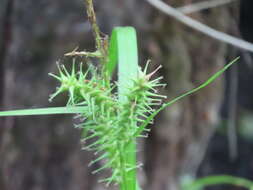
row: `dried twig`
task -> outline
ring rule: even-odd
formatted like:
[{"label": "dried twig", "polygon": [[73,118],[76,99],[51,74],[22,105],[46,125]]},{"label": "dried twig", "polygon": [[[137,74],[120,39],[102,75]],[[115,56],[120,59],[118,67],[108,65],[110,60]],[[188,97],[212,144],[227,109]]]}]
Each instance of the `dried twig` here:
[{"label": "dried twig", "polygon": [[78,48],[75,48],[73,51],[65,54],[63,55],[68,56],[73,56],[88,57],[93,57],[102,58],[101,52],[99,51],[91,52],[81,51],[77,51]]},{"label": "dried twig", "polygon": [[106,62],[107,52],[108,47],[106,46],[108,45],[107,41],[107,37],[101,37],[101,32],[97,24],[96,15],[94,10],[93,1],[94,0],[85,0],[86,7],[87,11],[88,19],[91,25],[94,38],[95,38],[96,46],[96,50],[93,52],[79,51],[78,52],[76,47],[72,52],[70,52],[65,54],[65,56],[77,56],[94,57],[99,58],[101,59],[101,63],[105,63]]},{"label": "dried twig", "polygon": [[86,7],[87,11],[88,19],[92,27],[93,34],[96,41],[96,48],[101,51],[102,51],[102,43],[100,33],[101,33],[99,28],[97,24],[96,17],[93,5],[93,0],[85,0]]},{"label": "dried twig", "polygon": [[160,0],[146,0],[146,1],[159,10],[183,23],[188,26],[202,33],[220,41],[224,42],[239,48],[253,52],[253,44],[244,40],[237,38],[222,32],[216,30],[191,18],[185,15],[176,9],[168,5]]},{"label": "dried twig", "polygon": [[227,4],[232,2],[236,0],[206,0],[208,1],[204,1],[196,3],[195,3],[188,5],[177,8],[177,10],[185,14],[189,14],[195,12],[201,11],[207,9],[213,8],[219,6]]}]

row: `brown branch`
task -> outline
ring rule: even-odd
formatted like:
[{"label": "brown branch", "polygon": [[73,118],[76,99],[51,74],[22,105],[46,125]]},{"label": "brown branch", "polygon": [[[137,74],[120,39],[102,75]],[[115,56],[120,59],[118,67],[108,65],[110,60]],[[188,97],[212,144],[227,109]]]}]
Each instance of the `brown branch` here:
[{"label": "brown branch", "polygon": [[101,32],[97,24],[96,15],[94,10],[93,1],[94,0],[85,0],[86,7],[87,11],[88,19],[92,27],[93,34],[96,42],[96,46],[97,50],[101,52],[102,57],[106,57],[107,53],[107,48],[108,47],[104,46],[104,38],[101,37]]},{"label": "brown branch", "polygon": [[79,48],[76,48],[71,52],[65,54],[65,56],[79,56],[84,57],[82,56],[89,57],[95,57],[100,59],[102,64],[106,63],[108,47],[108,39],[106,35],[105,34],[102,38],[101,33],[101,32],[97,24],[96,15],[94,10],[93,1],[94,0],[85,0],[85,3],[87,11],[88,19],[91,25],[94,38],[95,38],[96,46],[96,50],[93,52],[80,51],[79,53],[77,50]]},{"label": "brown branch", "polygon": [[91,52],[81,51],[76,51],[77,49],[72,50],[74,51],[67,53],[63,55],[71,57],[77,56],[84,57],[89,57],[102,58],[102,56],[100,51]]},{"label": "brown branch", "polygon": [[189,17],[185,15],[176,9],[165,3],[161,0],[146,0],[147,2],[159,10],[168,15],[172,17],[186,25],[208,36],[218,40],[242,49],[247,50],[253,52],[253,43],[237,38],[222,32],[216,30]]}]

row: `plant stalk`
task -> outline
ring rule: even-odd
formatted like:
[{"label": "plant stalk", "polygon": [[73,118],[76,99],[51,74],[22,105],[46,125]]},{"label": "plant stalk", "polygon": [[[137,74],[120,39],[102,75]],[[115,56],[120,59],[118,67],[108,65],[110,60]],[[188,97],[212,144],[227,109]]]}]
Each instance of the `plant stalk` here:
[{"label": "plant stalk", "polygon": [[107,38],[103,38],[101,35],[101,32],[98,26],[96,16],[94,9],[93,2],[93,0],[85,0],[85,2],[87,13],[88,19],[91,25],[94,38],[95,38],[96,45],[96,49],[101,53],[101,63],[105,63],[107,55],[107,51],[108,47]]}]

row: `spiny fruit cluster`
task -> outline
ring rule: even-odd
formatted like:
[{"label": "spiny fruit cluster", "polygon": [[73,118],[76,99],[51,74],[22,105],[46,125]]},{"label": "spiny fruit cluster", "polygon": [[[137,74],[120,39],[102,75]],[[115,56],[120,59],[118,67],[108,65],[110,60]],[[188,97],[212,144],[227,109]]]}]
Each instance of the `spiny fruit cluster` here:
[{"label": "spiny fruit cluster", "polygon": [[61,93],[68,92],[69,98],[67,105],[74,106],[82,105],[88,107],[80,117],[84,117],[84,122],[76,126],[83,129],[87,135],[81,140],[86,142],[90,139],[95,139],[83,149],[93,150],[98,157],[89,164],[93,164],[103,159],[107,162],[101,167],[92,173],[96,173],[104,169],[109,168],[112,170],[112,175],[106,179],[100,180],[109,183],[113,182],[117,184],[122,181],[122,167],[127,169],[123,172],[128,172],[139,166],[136,165],[129,165],[123,158],[126,153],[124,151],[131,141],[137,137],[143,136],[138,131],[139,127],[148,117],[154,111],[151,106],[161,104],[161,99],[165,96],[158,95],[155,89],[156,87],[165,85],[159,83],[161,77],[151,81],[150,79],[154,72],[147,75],[147,71],[148,63],[143,72],[140,70],[137,78],[132,79],[132,86],[127,87],[126,101],[123,102],[118,100],[117,94],[113,90],[117,85],[111,83],[91,65],[88,66],[88,70],[84,73],[82,72],[82,63],[78,72],[76,72],[74,62],[70,74],[63,65],[58,65],[59,75],[49,74],[61,83],[54,94],[51,95],[50,100],[52,99]]}]

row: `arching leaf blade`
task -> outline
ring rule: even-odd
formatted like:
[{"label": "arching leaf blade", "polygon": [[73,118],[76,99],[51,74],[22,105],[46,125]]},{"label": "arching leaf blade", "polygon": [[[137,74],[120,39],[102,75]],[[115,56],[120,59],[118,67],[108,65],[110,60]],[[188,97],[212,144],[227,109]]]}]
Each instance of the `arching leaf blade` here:
[{"label": "arching leaf blade", "polygon": [[135,135],[136,136],[138,136],[143,130],[157,114],[164,109],[169,106],[182,99],[183,98],[192,94],[207,86],[211,83],[223,73],[231,66],[238,61],[240,57],[238,57],[226,65],[224,67],[209,78],[203,83],[197,87],[177,97],[166,103],[165,103],[158,109],[145,120],[145,121],[139,128]]},{"label": "arching leaf blade", "polygon": [[5,111],[0,111],[0,117],[7,116],[17,116],[40,115],[44,115],[61,114],[75,114],[82,113],[86,112],[87,108],[84,106],[68,107],[68,106],[66,107],[56,107],[46,108],[28,109],[15,110]]}]

